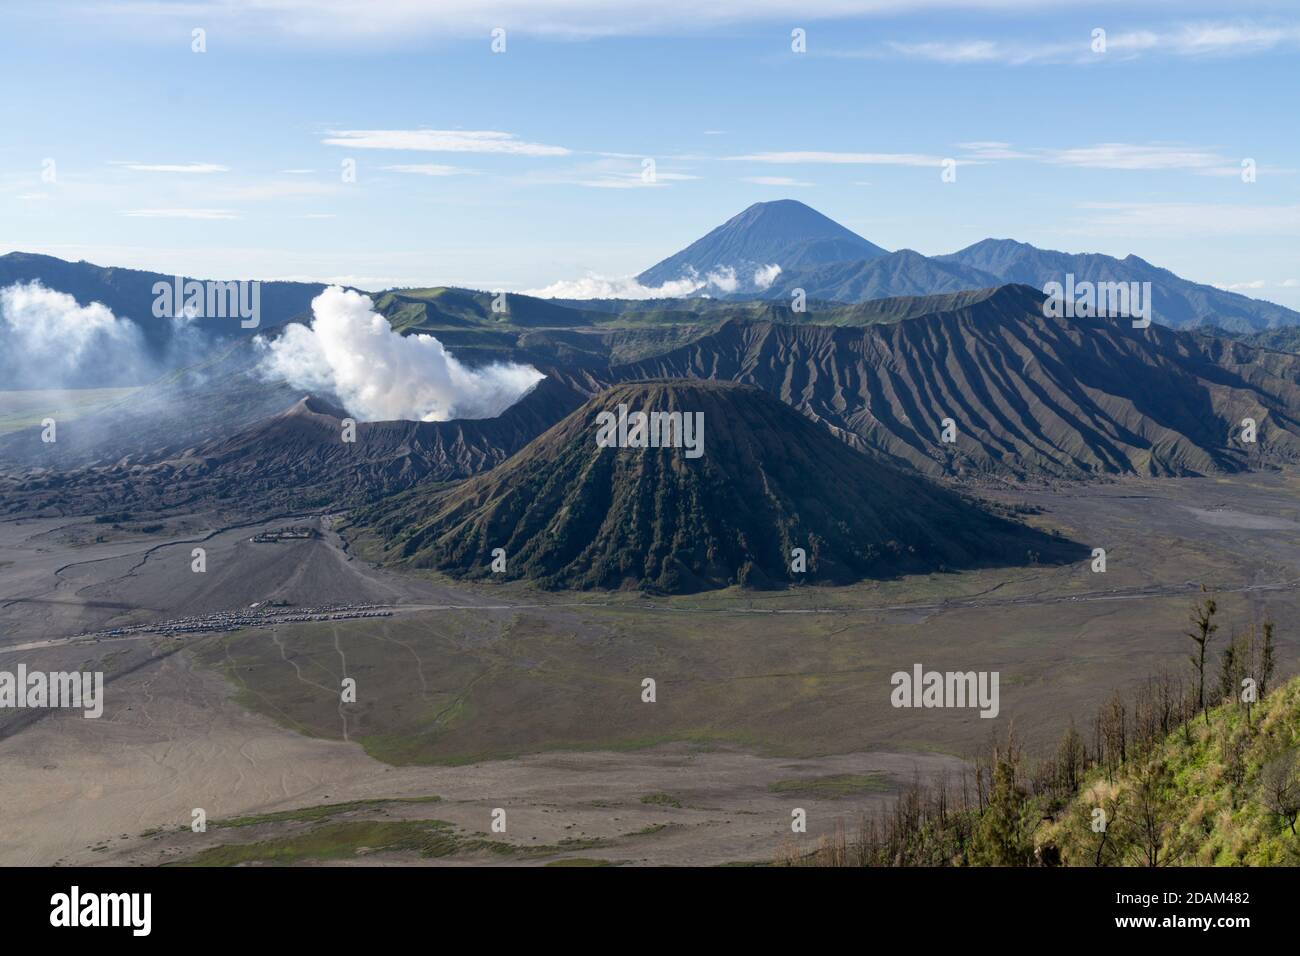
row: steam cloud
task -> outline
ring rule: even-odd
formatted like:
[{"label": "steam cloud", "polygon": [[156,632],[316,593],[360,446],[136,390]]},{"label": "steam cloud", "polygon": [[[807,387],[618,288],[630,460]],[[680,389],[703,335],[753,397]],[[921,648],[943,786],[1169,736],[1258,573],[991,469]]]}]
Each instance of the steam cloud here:
[{"label": "steam cloud", "polygon": [[[741,281],[733,267],[721,267],[702,276],[692,270],[683,278],[652,287],[643,285],[633,277],[610,278],[592,274],[578,280],[562,280],[540,289],[528,290],[524,294],[544,298],[571,299],[614,299],[637,300],[668,298],[679,298],[716,292],[731,294],[741,287]],[[780,272],[780,266],[774,264],[761,267],[753,273],[753,286],[760,291],[769,287]]]},{"label": "steam cloud", "polygon": [[309,391],[329,391],[354,415],[365,421],[409,420],[442,421],[457,418],[489,418],[502,413],[545,376],[533,367],[516,364],[496,364],[481,368],[468,368],[455,359],[434,336],[420,334],[403,336],[393,330],[385,318],[374,312],[370,298],[332,285],[312,301],[313,318],[310,327],[290,324],[279,338],[270,342],[262,367],[263,373]]},{"label": "steam cloud", "polygon": [[97,302],[82,307],[71,295],[46,288],[38,282],[13,284],[0,290],[0,380],[5,388],[59,389],[118,384],[140,384],[159,374],[160,363],[151,355],[140,328]]}]

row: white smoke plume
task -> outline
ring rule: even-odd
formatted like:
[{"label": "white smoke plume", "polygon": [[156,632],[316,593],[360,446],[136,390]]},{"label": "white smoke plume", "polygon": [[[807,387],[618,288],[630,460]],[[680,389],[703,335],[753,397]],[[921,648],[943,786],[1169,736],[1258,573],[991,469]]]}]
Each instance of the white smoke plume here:
[{"label": "white smoke plume", "polygon": [[158,374],[158,362],[150,356],[141,329],[129,321],[116,317],[109,308],[98,302],[81,307],[73,296],[47,288],[38,282],[16,283],[0,290],[0,384],[0,388],[58,389],[111,384],[138,384]]},{"label": "white smoke plume", "polygon": [[289,325],[278,339],[271,341],[262,368],[265,373],[308,391],[328,391],[338,398],[349,412],[363,421],[413,420],[442,421],[458,418],[489,418],[506,410],[545,376],[533,367],[516,364],[496,364],[481,368],[468,368],[448,353],[437,339],[427,334],[400,335],[374,310],[370,297],[332,285],[313,300],[311,326]]}]

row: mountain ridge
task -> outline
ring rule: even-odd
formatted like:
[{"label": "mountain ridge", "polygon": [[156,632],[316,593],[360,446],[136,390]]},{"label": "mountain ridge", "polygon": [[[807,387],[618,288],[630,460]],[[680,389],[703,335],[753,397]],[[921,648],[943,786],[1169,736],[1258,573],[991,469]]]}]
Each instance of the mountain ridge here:
[{"label": "mountain ridge", "polygon": [[[834,430],[851,444],[889,461],[930,475],[972,479],[1089,478],[1104,475],[1204,475],[1275,466],[1300,460],[1300,355],[1253,349],[1234,341],[1158,326],[1136,331],[1125,320],[1049,318],[1043,314],[1041,291],[1013,284],[952,310],[862,327],[803,326],[733,322],[665,354],[610,369],[614,381],[664,377],[720,379],[756,384]],[[1253,445],[1240,441],[1240,422],[1248,416],[1259,423],[1262,438]],[[957,442],[940,443],[940,422],[950,416],[958,425]]]},{"label": "mountain ridge", "polygon": [[[1068,253],[1041,249],[1019,240],[986,238],[953,253],[929,257],[907,249],[889,252],[794,199],[754,204],[692,244],[640,274],[637,281],[652,288],[674,279],[705,276],[708,272],[732,267],[740,284],[735,290],[703,287],[692,294],[717,295],[730,299],[785,298],[800,288],[807,298],[854,304],[882,297],[934,294],[981,286],[1022,283],[1042,289],[1048,281],[1064,282],[1067,272],[1081,282],[1152,282],[1153,320],[1174,327],[1210,324],[1241,332],[1300,323],[1300,311],[1188,280],[1132,254],[1121,259],[1099,253]],[[793,213],[797,206],[801,217],[829,222],[848,245],[827,245],[817,257],[803,254],[804,235],[798,231],[783,239],[772,234],[769,225]],[[779,266],[781,271],[770,285],[760,286],[740,273],[757,265]],[[851,255],[855,247],[841,234],[846,233],[871,247],[867,254]],[[762,248],[761,264],[747,250]],[[744,234],[751,227],[758,233],[752,240]],[[767,205],[781,210],[765,216]]]}]

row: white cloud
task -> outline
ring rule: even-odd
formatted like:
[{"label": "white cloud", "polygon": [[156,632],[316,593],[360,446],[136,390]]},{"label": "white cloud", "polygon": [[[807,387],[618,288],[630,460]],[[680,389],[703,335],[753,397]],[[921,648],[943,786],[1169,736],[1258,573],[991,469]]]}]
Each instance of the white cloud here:
[{"label": "white cloud", "polygon": [[674,183],[696,180],[698,176],[678,171],[641,154],[599,153],[600,158],[565,168],[529,171],[517,177],[517,181],[526,184],[562,185],[606,189],[664,188]]},{"label": "white cloud", "polygon": [[1010,143],[995,141],[977,141],[971,142],[957,143],[958,147],[966,151],[969,159],[984,161],[1021,159],[1030,158],[1030,154],[1014,149]]},{"label": "white cloud", "polygon": [[1273,288],[1293,288],[1300,287],[1300,280],[1292,279],[1286,279],[1279,282],[1271,282],[1266,280],[1259,279],[1244,282],[1222,283],[1212,284],[1217,288],[1229,291],[1254,290]]},{"label": "white cloud", "polygon": [[739,285],[735,269],[725,266],[702,277],[694,274],[653,287],[644,286],[634,277],[607,277],[591,274],[578,280],[561,280],[539,289],[527,290],[524,294],[542,298],[577,299],[622,299],[639,300],[665,298],[679,298],[716,291],[726,293],[735,291]]},{"label": "white cloud", "polygon": [[[977,141],[956,144],[968,154],[962,158],[966,163],[1002,160],[1029,160],[1048,164],[1084,168],[1130,170],[1188,170],[1198,175],[1222,177],[1236,177],[1241,175],[1242,158],[1234,158],[1212,148],[1169,143],[1141,144],[1110,142],[1078,147],[1024,150],[1013,148],[1011,143],[992,141]],[[1295,174],[1295,169],[1271,166],[1256,166],[1257,174]]]},{"label": "white cloud", "polygon": [[571,180],[571,184],[595,188],[614,188],[618,189],[666,187],[673,182],[694,180],[700,178],[693,175],[668,172],[656,172],[653,177],[647,178],[639,172],[629,172],[623,173],[607,172],[599,174],[596,178]]},{"label": "white cloud", "polygon": [[998,42],[984,40],[967,40],[951,42],[926,42],[914,43],[892,42],[888,44],[891,49],[905,56],[950,63],[975,63],[996,61],[1009,57]]},{"label": "white cloud", "polygon": [[758,290],[763,291],[769,288],[782,271],[780,266],[776,264],[773,264],[757,269],[753,276],[753,284]]},{"label": "white cloud", "polygon": [[780,176],[756,176],[754,177],[742,177],[743,181],[759,185],[786,187],[809,187],[815,185],[814,183],[798,180],[790,177]]},{"label": "white cloud", "polygon": [[1168,45],[1175,53],[1190,55],[1256,52],[1300,43],[1300,25],[1259,25],[1247,22],[1241,23],[1209,23],[1185,24],[1176,34],[1161,39],[1160,43]]},{"label": "white cloud", "polygon": [[1049,63],[1100,64],[1112,60],[1126,60],[1149,54],[1191,57],[1245,55],[1276,49],[1300,46],[1300,25],[1208,22],[1178,24],[1160,32],[1151,30],[1107,31],[1105,52],[1094,52],[1090,30],[1068,39],[1056,38],[1039,42],[1011,41],[977,38],[917,42],[889,41],[881,48],[831,52],[832,57],[877,57],[888,51],[900,56],[956,65],[996,63],[1012,66]]},{"label": "white cloud", "polygon": [[[1241,159],[1228,156],[1212,148],[1171,144],[1134,144],[1113,142],[1066,148],[1015,148],[1011,143],[991,140],[962,142],[954,145],[963,152],[952,159],[960,166],[980,165],[1007,160],[1022,160],[1069,167],[1130,170],[1186,170],[1205,176],[1238,176],[1241,172]],[[914,153],[867,153],[836,151],[766,151],[721,158],[725,160],[793,165],[810,164],[940,166],[946,159],[933,155]],[[755,184],[786,186],[814,185],[793,178],[757,176],[744,179]],[[1256,167],[1259,174],[1292,174],[1297,171],[1289,167]]]},{"label": "white cloud", "polygon": [[155,34],[199,23],[220,26],[225,36],[237,42],[242,36],[283,38],[295,43],[348,47],[383,41],[412,44],[433,38],[468,37],[481,40],[486,51],[490,29],[504,25],[513,34],[576,38],[636,35],[670,35],[745,23],[772,24],[787,35],[791,25],[834,19],[897,15],[923,10],[1035,9],[1059,6],[1060,0],[716,0],[710,3],[685,0],[496,0],[489,4],[479,0],[372,0],[360,4],[353,0],[194,0],[178,4],[139,0],[121,4],[87,4],[82,0],[61,0],[84,20],[110,17],[124,29]]},{"label": "white cloud", "polygon": [[379,167],[384,170],[396,172],[434,177],[441,177],[468,174],[473,171],[449,165],[433,164],[398,164]]},{"label": "white cloud", "polygon": [[214,220],[230,220],[240,218],[237,213],[229,210],[196,208],[156,208],[124,211],[125,216],[137,218]]},{"label": "white cloud", "polygon": [[1204,169],[1220,166],[1234,161],[1212,151],[1173,145],[1139,145],[1120,143],[1102,143],[1091,146],[1042,151],[1045,162],[1061,165],[1094,168],[1135,170]]},{"label": "white cloud", "polygon": [[459,363],[434,336],[420,334],[403,336],[393,330],[386,319],[373,311],[372,301],[366,296],[332,286],[313,299],[311,326],[289,325],[281,336],[268,344],[263,371],[305,390],[326,390],[339,398],[350,413],[365,421],[409,420],[442,421],[458,418],[492,418],[508,408],[545,376],[529,365],[497,364],[474,369]]},{"label": "white cloud", "polygon": [[722,292],[730,294],[735,292],[740,285],[734,267],[722,267],[709,274],[708,282]]},{"label": "white cloud", "polygon": [[780,164],[846,164],[871,165],[940,166],[944,158],[922,154],[902,153],[874,153],[815,151],[770,151],[735,156],[723,157],[727,160]]},{"label": "white cloud", "polygon": [[230,168],[223,165],[208,163],[166,164],[120,163],[126,168],[133,171],[144,172],[189,174],[207,174],[228,172]]},{"label": "white cloud", "polygon": [[322,143],[356,149],[410,150],[414,151],[488,153],[539,156],[557,156],[570,154],[570,150],[563,147],[526,142],[507,132],[483,130],[442,130],[423,129],[417,130],[331,130]]}]

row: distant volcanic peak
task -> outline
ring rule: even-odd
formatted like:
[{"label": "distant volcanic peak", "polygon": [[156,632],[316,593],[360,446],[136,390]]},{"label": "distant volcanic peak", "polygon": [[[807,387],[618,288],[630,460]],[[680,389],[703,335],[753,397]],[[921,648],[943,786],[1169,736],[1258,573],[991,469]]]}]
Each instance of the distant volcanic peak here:
[{"label": "distant volcanic peak", "polygon": [[648,269],[637,277],[642,284],[653,287],[686,277],[705,276],[730,269],[737,281],[739,291],[762,290],[772,281],[771,267],[806,269],[841,261],[866,259],[886,254],[885,250],[798,201],[788,199],[754,204],[677,253]]},{"label": "distant volcanic peak", "polygon": [[[599,394],[501,466],[453,488],[439,491],[416,490],[359,514],[357,520],[385,540],[390,560],[470,578],[527,578],[547,587],[633,587],[662,591],[691,591],[740,584],[762,586],[806,580],[835,582],[984,563],[1023,563],[1031,552],[1061,551],[1046,536],[995,517],[918,476],[905,476],[862,455],[775,398],[750,386],[709,382],[652,380],[623,384]],[[599,417],[621,407],[653,413],[679,411],[703,416],[703,454],[693,460],[685,448],[603,447],[596,440]],[[798,575],[789,570],[795,547],[805,551],[808,571]],[[491,554],[500,547],[505,555],[505,571],[491,571]]]},{"label": "distant volcanic peak", "polygon": [[780,238],[790,242],[804,241],[812,239],[851,239],[868,246],[872,244],[838,223],[804,203],[791,199],[754,203],[722,225],[718,230],[729,229],[758,230],[769,233],[780,233]]}]

